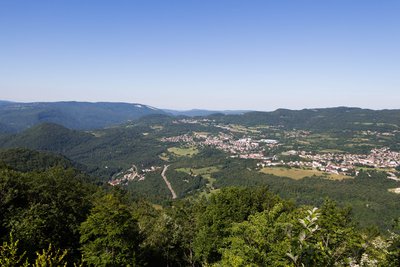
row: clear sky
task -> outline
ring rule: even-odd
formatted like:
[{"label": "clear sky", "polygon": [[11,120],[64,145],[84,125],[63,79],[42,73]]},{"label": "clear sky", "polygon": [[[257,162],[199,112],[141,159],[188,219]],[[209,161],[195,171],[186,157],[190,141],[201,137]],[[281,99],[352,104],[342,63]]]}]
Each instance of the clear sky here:
[{"label": "clear sky", "polygon": [[2,0],[0,4],[0,99],[26,102],[71,100],[96,102],[102,101],[142,103],[162,108],[185,109],[195,108],[273,110],[277,108],[295,109],[340,106],[355,106],[375,109],[400,108],[400,1],[380,0],[201,0],[106,0],[34,0]]}]

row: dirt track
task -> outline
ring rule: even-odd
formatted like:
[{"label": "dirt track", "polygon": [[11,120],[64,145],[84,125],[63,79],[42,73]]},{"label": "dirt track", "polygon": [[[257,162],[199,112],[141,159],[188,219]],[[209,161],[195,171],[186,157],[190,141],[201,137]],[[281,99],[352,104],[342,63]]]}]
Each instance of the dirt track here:
[{"label": "dirt track", "polygon": [[166,172],[169,166],[170,165],[164,165],[164,168],[161,174],[161,175],[165,182],[172,195],[172,199],[176,199],[177,197],[177,196],[172,187],[169,181],[168,182],[166,175],[165,177],[165,172]]}]

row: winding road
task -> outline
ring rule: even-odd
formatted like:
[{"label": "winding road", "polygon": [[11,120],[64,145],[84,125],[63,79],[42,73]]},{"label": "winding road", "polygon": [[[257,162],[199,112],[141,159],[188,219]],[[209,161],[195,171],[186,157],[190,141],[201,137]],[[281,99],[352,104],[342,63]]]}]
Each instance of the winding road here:
[{"label": "winding road", "polygon": [[172,199],[176,199],[177,197],[177,196],[170,183],[167,179],[166,175],[165,177],[165,172],[166,172],[169,166],[170,165],[164,165],[164,168],[161,174],[161,175],[165,182],[172,195]]}]

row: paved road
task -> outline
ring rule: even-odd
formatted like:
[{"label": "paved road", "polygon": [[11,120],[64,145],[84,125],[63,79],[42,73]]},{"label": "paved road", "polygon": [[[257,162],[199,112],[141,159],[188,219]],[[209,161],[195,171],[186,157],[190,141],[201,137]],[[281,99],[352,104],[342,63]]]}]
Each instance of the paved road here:
[{"label": "paved road", "polygon": [[165,182],[172,195],[172,199],[176,199],[177,197],[177,196],[172,187],[169,181],[168,182],[166,175],[165,177],[165,172],[166,172],[169,166],[170,165],[164,165],[164,168],[161,174],[161,175]]}]

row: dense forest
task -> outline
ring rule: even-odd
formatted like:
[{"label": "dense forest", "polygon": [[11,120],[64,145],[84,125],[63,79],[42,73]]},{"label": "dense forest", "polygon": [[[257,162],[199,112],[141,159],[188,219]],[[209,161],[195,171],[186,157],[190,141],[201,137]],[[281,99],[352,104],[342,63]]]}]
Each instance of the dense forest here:
[{"label": "dense forest", "polygon": [[16,133],[42,123],[55,123],[71,129],[91,130],[118,125],[144,117],[154,115],[184,116],[189,117],[206,117],[219,122],[241,124],[248,126],[253,126],[262,124],[279,125],[290,128],[318,130],[337,129],[367,129],[372,130],[385,128],[395,130],[400,123],[400,110],[374,110],[357,108],[341,107],[297,110],[279,109],[269,112],[243,111],[224,111],[219,113],[215,111],[197,110],[182,112],[171,110],[163,110],[140,104],[99,102],[100,103],[78,102],[45,102],[23,103],[0,101],[0,133]]},{"label": "dense forest", "polygon": [[279,197],[263,186],[253,187],[226,187],[206,195],[193,195],[170,202],[161,207],[141,198],[132,197],[124,188],[100,186],[65,158],[45,153],[17,149],[2,153],[0,167],[0,215],[1,227],[0,266],[7,266],[140,266],[350,266],[400,266],[400,221],[393,218],[392,227],[382,234],[375,228],[362,228],[352,220],[352,211],[348,208],[339,206],[332,200],[326,199],[320,206],[299,205]]},{"label": "dense forest", "polygon": [[4,101],[0,101],[0,133],[14,133],[42,123],[56,123],[72,129],[92,129],[101,128],[127,122],[151,114],[166,114],[163,110],[139,104],[100,102],[96,103],[71,101],[59,102],[43,102],[23,103]]}]

